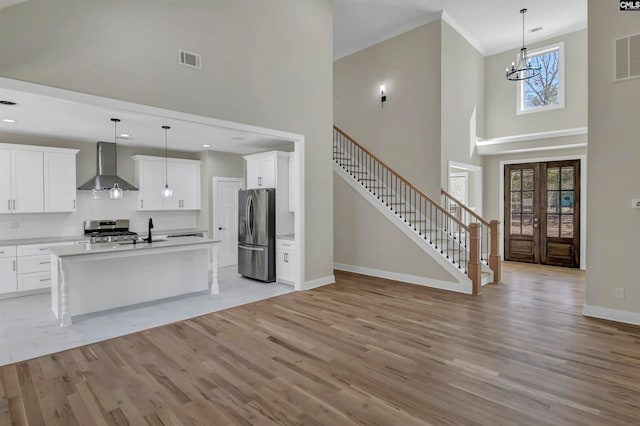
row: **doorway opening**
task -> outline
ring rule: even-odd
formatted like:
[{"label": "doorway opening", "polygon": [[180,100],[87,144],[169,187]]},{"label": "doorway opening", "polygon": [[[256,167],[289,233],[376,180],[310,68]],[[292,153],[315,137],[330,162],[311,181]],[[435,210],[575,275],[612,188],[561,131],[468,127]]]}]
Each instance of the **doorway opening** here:
[{"label": "doorway opening", "polygon": [[504,166],[504,252],[505,260],[576,268],[580,267],[581,221],[581,181],[580,160],[560,160],[555,161],[509,164]]}]

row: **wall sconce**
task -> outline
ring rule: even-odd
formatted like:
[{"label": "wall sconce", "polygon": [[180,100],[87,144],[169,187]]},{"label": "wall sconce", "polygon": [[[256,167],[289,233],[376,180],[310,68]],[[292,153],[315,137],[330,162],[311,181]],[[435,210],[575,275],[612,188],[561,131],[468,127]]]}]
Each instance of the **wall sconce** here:
[{"label": "wall sconce", "polygon": [[385,85],[381,85],[380,87],[381,103],[382,107],[384,107],[384,102],[386,102],[385,87]]}]

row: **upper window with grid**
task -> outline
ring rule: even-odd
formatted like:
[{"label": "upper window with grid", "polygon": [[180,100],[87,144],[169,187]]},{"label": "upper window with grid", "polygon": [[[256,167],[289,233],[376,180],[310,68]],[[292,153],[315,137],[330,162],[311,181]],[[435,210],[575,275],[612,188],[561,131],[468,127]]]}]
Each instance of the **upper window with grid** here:
[{"label": "upper window with grid", "polygon": [[517,113],[519,114],[542,111],[564,107],[564,46],[562,42],[554,45],[528,52],[529,61],[532,67],[540,67],[541,71],[538,76],[524,80],[518,82],[518,86]]}]

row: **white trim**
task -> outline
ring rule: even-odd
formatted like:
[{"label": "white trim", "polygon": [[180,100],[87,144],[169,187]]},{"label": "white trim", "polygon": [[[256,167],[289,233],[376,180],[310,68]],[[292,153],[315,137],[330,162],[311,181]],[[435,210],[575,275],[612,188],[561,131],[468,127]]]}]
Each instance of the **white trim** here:
[{"label": "white trim", "polygon": [[99,96],[78,92],[22,81],[0,77],[0,88],[19,91],[87,104],[95,106],[154,116],[162,118],[169,118],[235,130],[259,134],[280,139],[286,142],[301,142],[302,135],[261,127],[240,123],[223,120],[145,105]]},{"label": "white trim", "polygon": [[446,22],[450,26],[473,47],[484,57],[488,56],[487,55],[487,51],[481,47],[480,43],[468,34],[464,29],[450,14],[443,10],[441,16],[442,21]]},{"label": "white trim", "polygon": [[499,168],[499,204],[500,226],[500,251],[502,259],[504,260],[504,166],[510,164],[517,164],[556,161],[569,160],[580,160],[580,251],[580,270],[586,270],[586,258],[587,236],[586,230],[587,224],[587,171],[587,155],[569,155],[567,156],[560,156],[540,158],[522,159],[500,161]]},{"label": "white trim", "polygon": [[297,161],[293,162],[296,167],[294,174],[298,179],[299,184],[296,185],[297,189],[294,219],[294,230],[297,246],[296,248],[299,254],[298,259],[298,265],[299,267],[296,282],[293,287],[297,290],[301,290],[305,282],[306,260],[305,254],[306,250],[305,245],[305,157],[305,137],[300,135],[300,139],[294,144],[294,152]]},{"label": "white trim", "polygon": [[586,143],[575,143],[577,144],[555,145],[550,145],[541,147],[523,148],[506,149],[498,151],[492,152],[491,151],[487,152],[485,150],[481,149],[478,150],[478,154],[482,156],[491,156],[513,154],[518,153],[522,153],[544,151],[549,151],[566,149],[577,148],[585,148],[589,145]]},{"label": "white trim", "polygon": [[72,154],[76,154],[81,150],[77,149],[62,148],[45,146],[38,146],[18,144],[4,143],[0,143],[0,149],[31,151],[54,153]]},{"label": "white trim", "polygon": [[[130,157],[135,161],[143,160],[148,161],[152,161],[165,162],[165,158],[163,155],[162,157],[158,156],[138,155],[137,154]],[[201,160],[197,160],[177,158],[167,157],[167,161],[168,160],[174,163],[192,164],[201,165]]]},{"label": "white trim", "polygon": [[538,140],[571,136],[588,134],[588,127],[580,127],[578,128],[573,128],[550,131],[534,133],[516,135],[501,137],[486,139],[480,139],[476,142],[476,146],[485,146],[508,143],[525,141]]},{"label": "white trim", "polygon": [[467,294],[471,294],[470,289],[462,288],[460,283],[439,280],[423,277],[393,272],[358,266],[336,263],[335,262],[334,267],[337,270],[349,272],[406,283],[424,286],[438,289],[445,290]]},{"label": "white trim", "polygon": [[334,162],[334,171],[366,200],[380,212],[393,224],[400,230],[438,264],[450,274],[452,278],[458,280],[458,285],[464,289],[460,292],[471,293],[472,283],[468,276],[461,271],[452,263],[447,259],[445,255],[434,249],[415,231],[411,228],[388,207],[353,178],[344,170]]},{"label": "white trim", "polygon": [[588,305],[585,304],[583,310],[583,315],[589,317],[608,320],[623,323],[635,325],[640,325],[640,313],[618,310],[596,306]]},{"label": "white trim", "polygon": [[478,215],[482,216],[483,208],[483,168],[480,166],[469,164],[448,160],[448,172],[452,167],[462,169],[474,173],[474,206],[471,206]]},{"label": "white trim", "polygon": [[333,284],[335,283],[335,278],[334,274],[329,276],[324,277],[314,280],[306,281],[302,287],[296,290],[300,290],[304,291],[314,289],[323,286]]},{"label": "white trim", "polygon": [[[565,73],[565,62],[564,43],[562,40],[561,42],[535,49],[528,52],[529,58],[545,54],[558,49],[558,103],[556,104],[526,109],[524,107],[524,100],[523,95],[525,80],[521,80],[517,82],[517,94],[516,98],[517,102],[516,107],[516,114],[520,115],[565,108],[565,81],[564,77]],[[516,56],[516,64],[518,60]]]}]

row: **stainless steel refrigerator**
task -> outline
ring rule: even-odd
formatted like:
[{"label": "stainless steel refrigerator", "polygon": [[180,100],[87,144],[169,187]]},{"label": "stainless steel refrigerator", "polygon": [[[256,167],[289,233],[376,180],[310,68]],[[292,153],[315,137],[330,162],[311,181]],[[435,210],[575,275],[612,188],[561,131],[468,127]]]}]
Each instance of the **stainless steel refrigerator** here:
[{"label": "stainless steel refrigerator", "polygon": [[266,282],[275,282],[275,195],[275,189],[252,189],[239,191],[238,262],[238,272],[243,276]]}]

